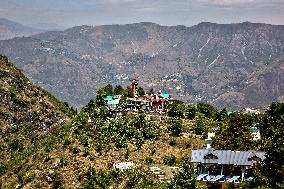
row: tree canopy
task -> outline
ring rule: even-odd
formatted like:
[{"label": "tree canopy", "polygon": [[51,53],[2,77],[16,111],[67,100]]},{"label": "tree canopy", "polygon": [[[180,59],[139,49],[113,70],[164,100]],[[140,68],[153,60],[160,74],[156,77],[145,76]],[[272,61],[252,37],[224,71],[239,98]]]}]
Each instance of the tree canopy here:
[{"label": "tree canopy", "polygon": [[212,147],[215,149],[230,150],[238,150],[242,151],[251,150],[255,149],[252,133],[250,128],[251,128],[253,124],[251,119],[245,115],[236,113],[231,116],[231,118],[226,121],[222,122],[219,122],[219,127],[217,130],[213,139]]}]

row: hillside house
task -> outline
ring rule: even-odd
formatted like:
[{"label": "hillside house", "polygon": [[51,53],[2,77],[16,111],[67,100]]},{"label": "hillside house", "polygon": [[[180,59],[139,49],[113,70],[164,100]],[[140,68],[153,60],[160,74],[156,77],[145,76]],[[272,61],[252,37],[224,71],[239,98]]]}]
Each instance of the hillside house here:
[{"label": "hillside house", "polygon": [[[174,99],[173,99],[171,95],[167,93],[162,93],[162,91],[159,91],[158,93],[150,95],[146,94],[143,96],[138,97],[138,81],[137,79],[133,79],[131,85],[131,97],[127,98],[125,103],[123,103],[127,109],[127,111],[137,111],[152,112],[156,112],[160,113],[165,112],[165,107],[170,104],[172,104]],[[122,96],[120,95],[117,95],[113,96],[108,96],[104,99],[106,103],[110,110],[114,111],[118,111],[118,109],[121,109],[121,104],[122,106],[121,100]]]},{"label": "hillside house", "polygon": [[120,95],[115,95],[117,96],[108,96],[105,98],[103,99],[106,101],[106,105],[112,110],[118,108],[118,107],[121,97]]},{"label": "hillside house", "polygon": [[247,180],[252,179],[251,174],[251,169],[254,163],[261,160],[265,160],[265,152],[247,151],[237,151],[225,150],[203,149],[192,150],[192,155],[191,162],[196,164],[198,177],[197,178],[198,181],[212,182],[216,183],[221,182],[228,182],[237,183],[247,179]]},{"label": "hillside house", "polygon": [[160,90],[159,93],[152,95],[146,95],[144,96],[144,100],[149,104],[151,111],[156,112],[164,112],[166,106],[173,103],[173,99],[170,94],[166,93],[162,93]]}]

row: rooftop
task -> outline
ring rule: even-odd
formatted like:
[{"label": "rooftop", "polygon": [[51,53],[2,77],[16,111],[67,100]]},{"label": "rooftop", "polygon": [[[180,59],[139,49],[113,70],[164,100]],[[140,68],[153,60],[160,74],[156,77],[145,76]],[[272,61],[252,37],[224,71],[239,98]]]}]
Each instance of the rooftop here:
[{"label": "rooftop", "polygon": [[264,160],[265,158],[265,152],[249,151],[238,151],[224,150],[204,149],[200,149],[196,150],[192,150],[192,156],[191,160],[193,163],[197,163],[212,164],[214,163],[226,165],[249,165],[249,166],[253,164],[255,160],[259,159],[260,160]]}]

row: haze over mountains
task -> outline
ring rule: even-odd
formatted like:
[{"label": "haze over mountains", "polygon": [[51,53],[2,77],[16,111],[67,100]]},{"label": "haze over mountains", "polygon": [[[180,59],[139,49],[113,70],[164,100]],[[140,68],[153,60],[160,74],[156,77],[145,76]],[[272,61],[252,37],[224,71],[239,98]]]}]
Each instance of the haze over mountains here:
[{"label": "haze over mountains", "polygon": [[221,107],[228,107],[233,110],[239,109],[247,106],[256,107],[264,106],[276,100],[284,100],[284,26],[251,23],[247,22],[236,24],[217,24],[204,22],[192,27],[178,26],[162,26],[152,23],[138,23],[125,25],[91,26],[79,26],[62,31],[41,33],[32,36],[0,41],[0,52],[6,55],[35,83],[44,87],[62,100],[67,102],[76,107],[80,107],[95,97],[95,93],[98,88],[110,83],[114,85],[120,84],[124,86],[129,84],[129,79],[138,78],[140,86],[148,89],[153,88],[157,90],[161,89],[173,94],[178,98],[191,102],[205,101]]},{"label": "haze over mountains", "polygon": [[0,18],[0,40],[3,40],[12,38],[17,37],[28,36],[42,32],[43,32],[43,30],[30,27],[29,26],[25,26],[16,22],[4,18]]}]

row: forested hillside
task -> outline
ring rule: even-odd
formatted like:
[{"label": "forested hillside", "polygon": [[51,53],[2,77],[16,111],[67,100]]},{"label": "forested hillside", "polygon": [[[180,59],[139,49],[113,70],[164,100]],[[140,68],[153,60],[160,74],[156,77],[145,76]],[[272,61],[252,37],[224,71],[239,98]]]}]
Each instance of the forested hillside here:
[{"label": "forested hillside", "polygon": [[[99,90],[95,100],[91,100],[86,106],[67,123],[68,117],[73,114],[72,110],[41,89],[33,86],[5,57],[1,56],[1,117],[1,135],[1,140],[0,183],[1,188],[126,188],[159,188],[163,189],[184,188],[210,188],[210,183],[206,186],[200,186],[197,181],[193,166],[190,161],[191,150],[205,147],[205,139],[209,131],[218,133],[212,145],[217,149],[242,150],[261,150],[267,152],[267,159],[263,162],[259,162],[255,168],[254,179],[248,182],[242,182],[236,187],[249,189],[258,187],[271,188],[281,188],[283,184],[283,159],[284,107],[283,103],[273,103],[270,108],[260,114],[229,113],[224,109],[219,111],[211,105],[202,103],[190,105],[178,100],[168,106],[166,114],[145,114],[141,112],[130,112],[124,111],[119,115],[115,115],[108,108],[103,100],[110,91],[103,87]],[[133,162],[135,167],[122,172],[114,169],[113,165],[120,162]],[[262,135],[261,141],[254,141],[249,128],[257,123]],[[158,167],[160,172],[151,171],[151,167]],[[229,132],[231,128],[235,129],[233,133]]]}]

